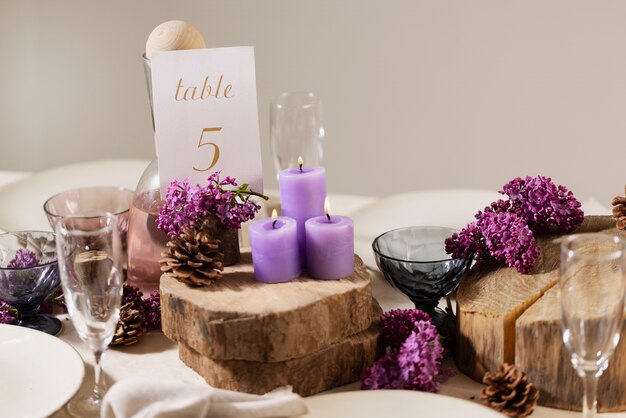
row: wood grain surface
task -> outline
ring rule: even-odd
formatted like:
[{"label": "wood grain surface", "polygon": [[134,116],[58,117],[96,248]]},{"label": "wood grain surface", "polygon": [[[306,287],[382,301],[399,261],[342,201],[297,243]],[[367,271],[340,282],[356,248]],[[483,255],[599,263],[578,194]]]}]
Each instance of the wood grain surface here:
[{"label": "wood grain surface", "polygon": [[360,258],[356,257],[354,275],[340,280],[315,280],[304,275],[300,278],[286,283],[268,284],[255,281],[250,252],[243,252],[240,264],[225,268],[222,279],[213,286],[204,288],[192,288],[166,275],[160,280],[163,331],[166,336],[183,344],[200,355],[219,360],[242,360],[262,362],[279,362],[309,355],[367,329],[371,323],[372,301],[371,282],[368,271]]},{"label": "wood grain surface", "polygon": [[[463,280],[457,292],[457,345],[454,356],[456,365],[461,371],[477,381],[481,381],[485,372],[496,369],[504,362],[518,364],[540,388],[540,404],[567,409],[580,409],[581,385],[571,365],[569,355],[562,343],[558,297],[559,266],[560,243],[566,235],[558,233],[549,233],[536,237],[541,250],[541,255],[534,269],[528,274],[520,274],[515,269],[506,267],[502,263],[488,262],[478,263]],[[605,410],[626,410],[626,395],[616,395],[619,391],[612,386],[622,387],[626,376],[626,353],[621,343],[609,368],[622,367],[618,370],[607,372],[611,379],[603,378],[605,383],[612,379],[611,387],[604,383],[600,385],[600,409]],[[612,216],[601,217],[587,217],[576,233],[593,232],[617,233]]]}]

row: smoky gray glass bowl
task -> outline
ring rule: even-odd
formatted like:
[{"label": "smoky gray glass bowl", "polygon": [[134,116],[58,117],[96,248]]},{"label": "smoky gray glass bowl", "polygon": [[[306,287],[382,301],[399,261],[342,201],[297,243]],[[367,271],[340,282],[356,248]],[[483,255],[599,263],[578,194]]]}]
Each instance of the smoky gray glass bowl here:
[{"label": "smoky gray glass bowl", "polygon": [[[55,236],[52,232],[34,231],[23,231],[0,234],[0,298],[14,307],[18,312],[17,325],[42,331],[54,335],[62,328],[59,320],[52,316],[38,313],[38,309],[45,299],[54,293],[60,284],[55,245]],[[22,263],[23,259],[31,262]],[[24,257],[25,252],[28,256]]]},{"label": "smoky gray glass bowl", "polygon": [[456,230],[452,228],[429,226],[418,226],[397,229],[386,232],[376,238],[372,245],[377,265],[388,282],[410,298],[417,308],[433,314],[441,298],[446,296],[458,286],[462,277],[470,267],[471,260],[456,259],[445,253],[445,239],[451,236]]}]

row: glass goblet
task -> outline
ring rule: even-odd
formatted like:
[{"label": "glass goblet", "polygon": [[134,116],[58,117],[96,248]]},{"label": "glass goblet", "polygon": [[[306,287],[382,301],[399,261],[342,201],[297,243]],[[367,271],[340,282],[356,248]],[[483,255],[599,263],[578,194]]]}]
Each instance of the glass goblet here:
[{"label": "glass goblet", "polygon": [[58,262],[62,285],[69,314],[78,334],[94,353],[95,363],[95,380],[93,392],[87,396],[75,398],[68,404],[67,409],[70,415],[77,417],[99,417],[102,396],[106,390],[101,365],[101,358],[113,337],[118,320],[122,294],[123,275],[122,270],[122,247],[117,216],[107,213],[103,218],[106,222],[92,229],[80,227],[71,217],[59,220],[56,224]]},{"label": "glass goblet", "polygon": [[298,166],[298,158],[302,157],[306,166],[319,166],[323,155],[322,142],[325,136],[322,117],[322,106],[320,98],[312,92],[291,92],[279,94],[272,102],[270,108],[270,142],[275,164],[277,171]]},{"label": "glass goblet", "polygon": [[597,382],[599,377],[607,367],[610,359],[619,341],[624,312],[625,274],[624,243],[618,236],[599,233],[571,235],[561,243],[560,278],[559,285],[560,291],[561,321],[564,344],[571,353],[571,361],[577,373],[583,380],[584,388],[582,417],[587,418],[595,417],[597,406]]}]

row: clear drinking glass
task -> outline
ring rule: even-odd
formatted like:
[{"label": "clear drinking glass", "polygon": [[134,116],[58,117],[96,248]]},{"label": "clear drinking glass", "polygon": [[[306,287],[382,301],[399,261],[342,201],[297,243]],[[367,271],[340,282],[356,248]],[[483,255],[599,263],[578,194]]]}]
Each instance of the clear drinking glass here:
[{"label": "clear drinking glass", "polygon": [[596,395],[598,378],[608,366],[608,362],[619,341],[624,311],[624,295],[625,291],[624,276],[624,242],[618,237],[610,234],[595,233],[574,235],[565,239],[561,245],[560,282],[561,320],[564,344],[570,352],[572,364],[584,383],[583,410],[582,417],[587,418],[595,417],[597,408]]},{"label": "clear drinking glass", "polygon": [[270,108],[270,140],[275,164],[277,171],[298,166],[298,157],[302,157],[306,166],[319,166],[323,156],[322,142],[325,135],[322,117],[322,106],[320,98],[312,92],[290,92],[281,94],[272,101]]},{"label": "clear drinking glass", "polygon": [[67,409],[70,415],[77,417],[100,417],[101,400],[106,390],[101,365],[101,358],[112,338],[119,318],[123,279],[122,246],[117,217],[109,213],[104,217],[105,221],[100,228],[88,229],[72,221],[71,217],[59,220],[55,225],[58,261],[61,280],[69,315],[80,337],[93,351],[95,359],[95,382],[93,391],[90,395],[75,398],[68,404]]}]

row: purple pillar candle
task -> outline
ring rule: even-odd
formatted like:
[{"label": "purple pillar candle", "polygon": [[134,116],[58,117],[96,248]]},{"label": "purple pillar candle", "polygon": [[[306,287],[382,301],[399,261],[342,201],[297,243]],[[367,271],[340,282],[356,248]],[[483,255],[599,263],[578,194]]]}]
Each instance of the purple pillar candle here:
[{"label": "purple pillar candle", "polygon": [[324,167],[302,167],[300,160],[300,168],[292,168],[281,171],[278,176],[280,189],[282,215],[296,219],[301,261],[306,266],[306,253],[305,222],[312,217],[324,215],[324,201],[326,197],[326,176]]},{"label": "purple pillar candle", "polygon": [[354,231],[352,218],[342,216],[327,216],[314,217],[306,221],[306,240],[307,270],[310,276],[317,279],[338,279],[352,275],[354,271]]},{"label": "purple pillar candle", "polygon": [[249,228],[250,242],[252,253],[254,272],[254,276],[256,280],[267,283],[276,283],[288,281],[299,276],[301,272],[301,264],[297,236],[297,225],[295,220],[287,217],[277,217],[274,210],[273,217],[256,221],[251,224]]}]

